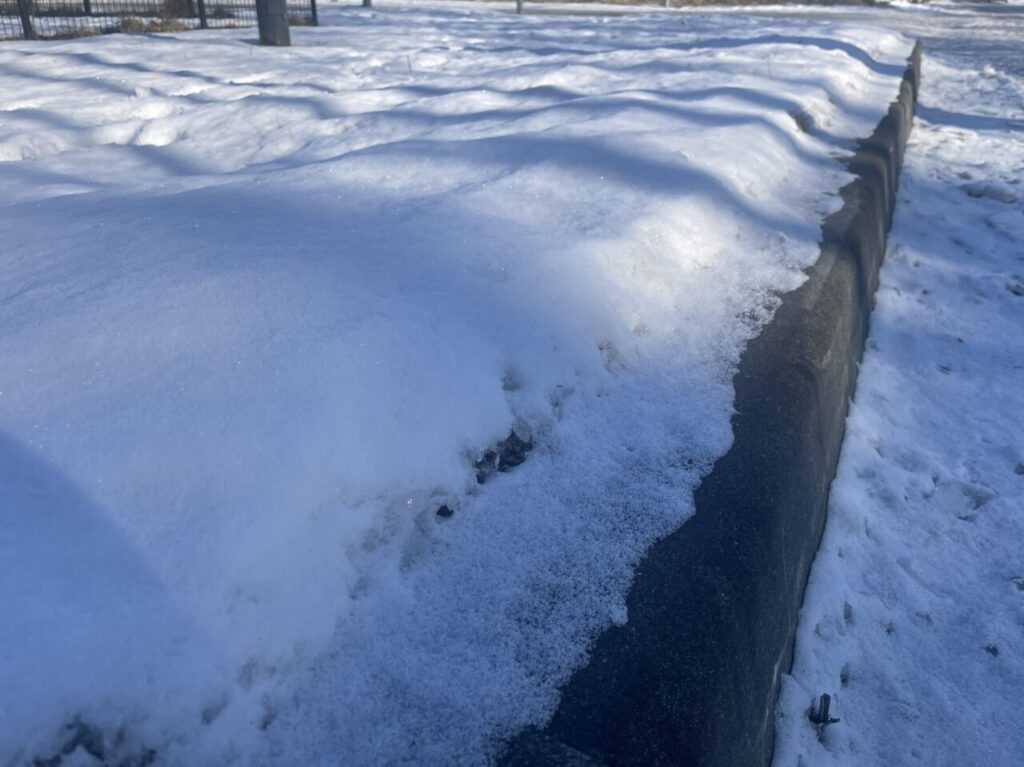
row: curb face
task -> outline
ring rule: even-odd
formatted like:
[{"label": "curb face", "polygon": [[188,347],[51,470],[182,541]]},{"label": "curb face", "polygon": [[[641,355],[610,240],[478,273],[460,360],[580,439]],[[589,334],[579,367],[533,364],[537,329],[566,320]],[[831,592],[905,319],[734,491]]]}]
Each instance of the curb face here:
[{"label": "curb face", "polygon": [[541,765],[641,767],[660,765],[769,765],[774,742],[775,705],[781,674],[791,668],[795,627],[808,575],[824,529],[829,489],[837,467],[848,404],[852,398],[895,201],[896,187],[917,99],[921,50],[919,42],[910,56],[896,102],[847,164],[857,178],[841,190],[842,208],[823,222],[821,254],[801,287],[785,296],[773,319],[744,351],[734,383],[736,394],[732,449],[718,461],[695,493],[695,514],[678,530],[655,544],[639,566],[627,600],[629,623],[606,630],[592,646],[589,662],[564,685],[559,706],[547,728],[527,730],[512,738],[499,762],[506,767]]}]

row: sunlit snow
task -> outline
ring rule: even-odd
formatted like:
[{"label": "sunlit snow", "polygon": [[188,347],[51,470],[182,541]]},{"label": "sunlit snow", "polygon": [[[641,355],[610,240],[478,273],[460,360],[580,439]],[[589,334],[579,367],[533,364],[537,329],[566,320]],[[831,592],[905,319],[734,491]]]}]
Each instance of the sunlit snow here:
[{"label": "sunlit snow", "polygon": [[[75,718],[101,730],[125,759],[153,750],[162,764],[397,764],[479,764],[506,734],[550,714],[560,682],[584,660],[588,642],[614,621],[621,622],[632,568],[650,543],[688,518],[697,481],[730,445],[731,378],[741,350],[816,256],[820,222],[849,178],[838,159],[872,128],[896,93],[909,39],[856,24],[687,15],[517,17],[484,9],[391,8],[373,12],[326,8],[321,29],[294,29],[292,49],[259,49],[253,29],[0,45],[0,606],[0,763],[53,755]],[[534,441],[527,461],[479,486],[473,463],[514,428]]]}]

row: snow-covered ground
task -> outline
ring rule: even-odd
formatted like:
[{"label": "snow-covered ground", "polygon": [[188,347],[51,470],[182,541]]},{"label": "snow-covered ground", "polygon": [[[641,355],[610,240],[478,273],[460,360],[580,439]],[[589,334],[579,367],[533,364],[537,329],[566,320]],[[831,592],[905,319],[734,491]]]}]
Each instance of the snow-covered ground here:
[{"label": "snow-covered ground", "polygon": [[[588,641],[623,613],[631,569],[651,542],[687,519],[696,482],[730,445],[731,377],[741,349],[817,255],[819,224],[848,178],[836,157],[872,128],[895,93],[909,42],[861,25],[726,17],[517,18],[504,12],[410,9],[326,11],[324,28],[293,30],[294,48],[261,49],[250,30],[0,45],[0,765],[75,751],[64,763],[91,764],[101,750],[112,764],[227,764],[479,764],[503,736],[552,712],[558,684],[583,661]],[[534,446],[521,466],[478,483],[476,461],[513,431]]]},{"label": "snow-covered ground", "polygon": [[[1024,763],[1021,699],[1024,692],[1024,47],[1024,7],[986,9],[953,7],[860,18],[880,20],[925,40],[921,102],[906,161],[888,253],[837,478],[832,489],[830,517],[811,578],[797,638],[795,668],[783,686],[775,767],[920,765],[1014,767]],[[814,696],[832,694],[832,714],[841,719],[819,737],[805,716]]]}]

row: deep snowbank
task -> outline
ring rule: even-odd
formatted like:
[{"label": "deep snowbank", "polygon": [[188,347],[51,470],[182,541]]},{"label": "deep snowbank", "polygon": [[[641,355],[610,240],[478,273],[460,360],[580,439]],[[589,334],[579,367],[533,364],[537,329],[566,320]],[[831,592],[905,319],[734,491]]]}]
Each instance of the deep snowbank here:
[{"label": "deep snowbank", "polygon": [[[166,763],[315,763],[347,753],[353,763],[477,763],[502,735],[550,713],[558,687],[600,628],[625,618],[622,600],[632,567],[649,543],[687,518],[693,486],[730,441],[731,373],[742,347],[817,253],[818,222],[846,177],[833,156],[869,130],[893,95],[908,43],[863,27],[811,23],[801,30],[743,19],[657,17],[532,19],[433,10],[332,14],[332,27],[298,31],[292,50],[253,49],[248,31],[3,46],[0,142],[2,272],[0,400],[3,604],[0,756],[21,759],[55,752],[62,725],[77,717],[102,730],[119,757],[154,749]],[[478,486],[472,463],[514,427],[536,444],[525,465]]]}]

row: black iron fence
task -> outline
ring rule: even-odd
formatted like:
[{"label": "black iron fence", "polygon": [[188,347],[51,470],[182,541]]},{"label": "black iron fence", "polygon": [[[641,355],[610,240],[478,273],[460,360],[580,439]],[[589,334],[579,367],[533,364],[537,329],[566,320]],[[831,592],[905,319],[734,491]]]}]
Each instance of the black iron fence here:
[{"label": "black iron fence", "polygon": [[[198,29],[255,26],[257,21],[255,0],[0,0],[0,40],[15,39],[56,39],[114,32],[168,32]],[[291,25],[314,25],[318,24],[316,0],[287,0],[288,19]]]}]

